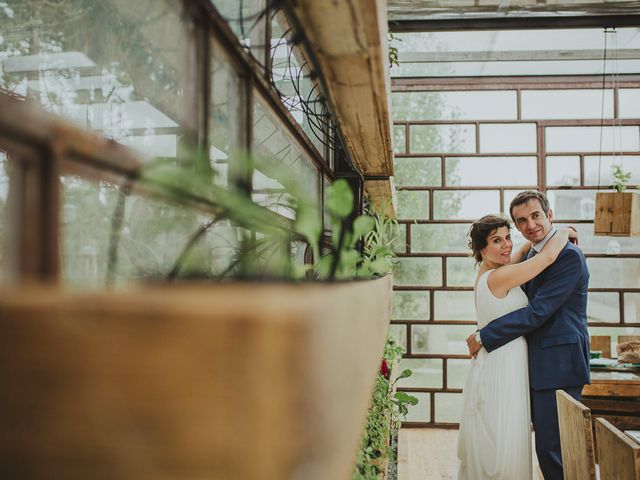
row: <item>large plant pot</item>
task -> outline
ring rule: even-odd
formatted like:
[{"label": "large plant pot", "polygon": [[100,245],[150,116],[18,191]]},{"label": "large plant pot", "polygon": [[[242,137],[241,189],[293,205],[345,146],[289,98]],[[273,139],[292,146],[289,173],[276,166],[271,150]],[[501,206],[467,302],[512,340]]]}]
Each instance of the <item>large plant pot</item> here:
[{"label": "large plant pot", "polygon": [[0,294],[0,478],[129,479],[261,479],[340,480],[350,476],[374,380],[383,350],[390,316],[391,278],[336,284],[294,285],[254,284],[154,287],[121,293],[71,294],[48,289]]},{"label": "large plant pot", "polygon": [[635,192],[597,192],[596,197],[594,231],[594,235],[607,236],[640,236],[640,194]]}]

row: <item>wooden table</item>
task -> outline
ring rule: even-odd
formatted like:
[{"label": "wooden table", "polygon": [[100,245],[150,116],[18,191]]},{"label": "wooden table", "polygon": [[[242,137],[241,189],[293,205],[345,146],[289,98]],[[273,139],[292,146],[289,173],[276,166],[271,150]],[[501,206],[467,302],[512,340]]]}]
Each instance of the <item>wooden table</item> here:
[{"label": "wooden table", "polygon": [[640,374],[634,371],[615,371],[599,369],[591,371],[591,384],[584,387],[582,392],[583,396],[605,397],[624,398],[640,398]]},{"label": "wooden table", "polygon": [[614,371],[600,369],[591,371],[591,384],[584,387],[582,401],[592,412],[592,418],[603,417],[622,430],[631,429],[635,430],[640,429],[640,374],[636,371]]}]

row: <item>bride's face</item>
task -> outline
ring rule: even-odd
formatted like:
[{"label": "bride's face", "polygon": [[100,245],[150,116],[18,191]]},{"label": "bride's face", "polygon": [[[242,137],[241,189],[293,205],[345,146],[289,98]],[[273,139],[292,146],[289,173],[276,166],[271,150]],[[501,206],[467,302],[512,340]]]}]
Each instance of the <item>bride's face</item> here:
[{"label": "bride's face", "polygon": [[510,263],[511,253],[513,246],[509,229],[505,226],[492,231],[488,236],[487,241],[487,246],[481,250],[481,254],[484,261],[494,265],[505,265]]}]

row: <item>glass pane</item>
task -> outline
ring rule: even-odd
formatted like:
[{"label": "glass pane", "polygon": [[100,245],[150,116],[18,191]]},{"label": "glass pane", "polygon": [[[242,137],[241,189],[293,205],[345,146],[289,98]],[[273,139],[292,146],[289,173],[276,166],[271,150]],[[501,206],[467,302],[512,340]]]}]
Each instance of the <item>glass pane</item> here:
[{"label": "glass pane", "polygon": [[[628,254],[630,253],[634,254],[640,252],[640,237],[617,237],[595,236],[593,224],[572,224],[571,227],[578,229],[579,244],[580,248],[586,253],[604,253],[614,255],[622,253]],[[559,228],[565,226],[561,223],[553,223]]]},{"label": "glass pane", "polygon": [[291,31],[283,14],[279,13],[273,15],[272,26],[271,67],[272,81],[278,92],[283,103],[314,145],[321,156],[325,157],[325,145],[327,141],[326,135],[329,129],[328,120],[321,96],[316,84],[311,78],[310,72],[305,58],[291,40]]},{"label": "glass pane", "polygon": [[472,186],[537,186],[537,168],[536,157],[458,157],[456,158],[446,158],[446,179],[447,185]]},{"label": "glass pane", "polygon": [[448,393],[435,393],[435,421],[443,423],[456,423],[460,422],[462,407],[462,394]]},{"label": "glass pane", "polygon": [[568,219],[575,220],[593,220],[595,212],[595,198],[596,190],[548,190],[547,196],[555,220],[564,220]]},{"label": "glass pane", "polygon": [[0,56],[5,58],[0,86],[41,103],[45,109],[142,151],[150,156],[175,157],[183,144],[180,140],[182,130],[195,130],[195,90],[193,86],[195,71],[195,51],[191,34],[195,30],[182,11],[181,3],[170,0],[143,0],[136,2],[11,2],[13,15],[2,15],[2,31],[4,35],[0,44]]},{"label": "glass pane", "polygon": [[[434,320],[476,320],[474,293],[473,291],[436,291],[434,299],[435,305]],[[465,325],[466,331],[473,330],[473,326]]]},{"label": "glass pane", "polygon": [[495,191],[434,191],[434,219],[476,219],[488,214],[500,212],[500,203],[499,192]]},{"label": "glass pane", "polygon": [[589,292],[588,296],[587,311],[588,322],[596,322],[619,323],[620,321],[619,306],[619,296],[617,293],[599,292]]},{"label": "glass pane", "polygon": [[536,143],[536,128],[535,124],[480,124],[480,153],[525,153],[536,152],[537,148]]},{"label": "glass pane", "polygon": [[625,323],[640,323],[640,293],[624,293],[624,303]]},{"label": "glass pane", "polygon": [[8,211],[7,204],[9,192],[9,180],[8,161],[6,153],[0,149],[0,284],[7,280],[9,274],[8,239]]},{"label": "glass pane", "polygon": [[[61,232],[62,236],[62,272],[65,283],[71,287],[88,288],[103,286],[110,282],[123,283],[133,280],[164,280],[175,267],[188,242],[210,218],[167,203],[134,195],[122,198],[120,189],[113,185],[104,183],[96,184],[75,177],[67,176],[62,178]],[[238,243],[237,229],[222,221],[211,228],[192,248],[178,270],[179,276],[194,276],[210,278],[220,274],[229,266]],[[113,218],[118,215],[122,215],[122,226],[120,232],[112,232]],[[110,255],[110,242],[115,233],[114,255]]]},{"label": "glass pane", "polygon": [[397,192],[398,208],[397,214],[399,219],[429,219],[429,192],[425,191],[411,191],[401,190]]},{"label": "glass pane", "polygon": [[613,176],[613,165],[620,165],[624,171],[632,174],[629,185],[636,185],[640,184],[640,156],[636,155],[614,156],[584,156],[585,180],[585,185],[596,185],[606,186],[613,185],[614,181]]},{"label": "glass pane", "polygon": [[392,307],[391,320],[429,320],[429,307],[430,303],[429,298],[429,292],[425,291],[394,291],[392,297]]},{"label": "glass pane", "polygon": [[225,0],[210,0],[221,16],[226,20],[232,30],[247,48],[254,42],[259,41],[263,44],[264,40],[259,38],[260,32],[264,32],[264,27],[260,22],[265,16],[260,14],[264,8],[265,0],[250,0],[241,2]]},{"label": "glass pane", "polygon": [[544,120],[555,119],[598,119],[603,118],[608,119],[613,118],[613,91],[609,89],[564,89],[562,90],[522,90],[521,98],[522,119],[540,119]]},{"label": "glass pane", "polygon": [[631,118],[636,119],[640,118],[640,89],[620,89],[618,93],[619,97],[618,105],[620,118]]},{"label": "glass pane", "polygon": [[396,157],[394,161],[395,170],[394,175],[395,184],[398,186],[441,186],[441,160],[437,157]]},{"label": "glass pane", "polygon": [[407,349],[407,340],[406,335],[407,329],[407,325],[392,324],[390,327],[390,335],[395,341],[399,345],[403,347],[406,352]]},{"label": "glass pane", "polygon": [[466,342],[466,338],[474,331],[474,327],[470,325],[417,325],[413,324],[411,328],[412,353],[419,353],[442,354],[468,354],[468,350]]},{"label": "glass pane", "polygon": [[475,259],[471,257],[453,257],[446,259],[446,266],[447,270],[446,275],[446,286],[459,286],[472,287],[474,286],[477,274],[477,268],[475,264]]},{"label": "glass pane", "polygon": [[[393,66],[390,70],[392,78],[411,77],[452,77],[509,76],[527,76],[548,75],[602,75],[602,59],[598,60],[546,61],[511,61],[453,62],[407,62],[403,62],[398,66]],[[640,72],[640,60],[617,60],[618,74],[630,74]],[[607,64],[607,73],[611,72],[612,66]]]},{"label": "glass pane", "polygon": [[640,276],[640,259],[632,258],[587,258],[587,264],[590,274],[589,288],[620,288],[637,287]]},{"label": "glass pane", "polygon": [[577,156],[546,156],[546,170],[547,184],[553,186],[565,186],[580,185],[580,158]]},{"label": "glass pane", "polygon": [[402,154],[406,153],[406,129],[405,125],[394,125],[393,127],[394,141],[393,139],[394,145],[394,153],[398,154]]},{"label": "glass pane", "polygon": [[472,153],[476,151],[475,140],[475,125],[410,125],[410,153]]},{"label": "glass pane", "polygon": [[398,224],[395,230],[396,236],[392,242],[391,247],[394,253],[407,253],[408,249],[406,234],[406,224]]},{"label": "glass pane", "polygon": [[441,258],[399,258],[397,266],[394,272],[394,282],[396,285],[423,286],[442,286]]},{"label": "glass pane", "polygon": [[[290,218],[294,215],[291,209],[285,205],[290,201],[278,177],[284,172],[289,176],[288,180],[297,182],[301,192],[308,192],[311,200],[319,201],[319,177],[317,169],[302,147],[297,142],[275,115],[256,94],[256,101],[254,105],[253,134],[253,143],[255,152],[268,161],[261,161],[253,177],[253,199],[259,204]],[[271,161],[277,168],[277,173],[270,169]]]},{"label": "glass pane", "polygon": [[447,387],[451,389],[459,388],[462,389],[464,385],[470,365],[471,360],[463,359],[449,359],[447,362]]},{"label": "glass pane", "polygon": [[635,126],[623,126],[620,127],[546,127],[546,148],[548,152],[607,152],[636,151],[640,150],[639,127]]},{"label": "glass pane", "polygon": [[400,360],[398,371],[401,371],[407,368],[411,369],[413,373],[410,377],[399,380],[397,384],[398,387],[411,387],[434,388],[442,388],[442,366],[443,364],[441,359],[410,359],[404,358]]},{"label": "glass pane", "polygon": [[212,101],[210,123],[210,161],[216,175],[215,182],[219,185],[228,185],[229,162],[240,154],[244,144],[243,134],[246,130],[243,126],[243,116],[242,111],[244,104],[243,85],[239,76],[233,68],[221,49],[214,41],[212,46],[213,50],[212,71]]},{"label": "glass pane", "polygon": [[[603,70],[602,51],[605,33],[599,28],[581,29],[559,29],[456,31],[396,33],[392,44],[399,49],[400,66],[391,68],[391,76],[463,76],[524,75],[593,74],[602,75]],[[575,4],[587,5],[593,2],[535,2],[531,0],[520,2],[509,1],[508,12],[501,7],[505,2],[460,0],[447,2],[428,2],[439,5],[435,8],[416,8],[417,2],[390,2],[389,8],[390,20],[397,18],[409,18],[416,21],[421,18],[460,19],[461,15],[487,18],[487,16],[502,17],[510,13],[533,15],[558,15],[558,4],[571,4],[572,9],[566,8],[564,13],[575,12]],[[608,34],[610,47],[615,42],[621,52],[640,48],[636,28],[617,28],[615,36]],[[604,69],[608,74],[615,71],[619,73],[638,73],[640,66],[638,60],[612,60],[615,54],[610,51],[609,60]],[[396,10],[403,10],[403,15],[395,16]],[[524,11],[533,7],[538,12]],[[590,55],[589,51],[599,52]]]},{"label": "glass pane", "polygon": [[412,392],[410,394],[418,399],[418,404],[414,406],[408,404],[408,413],[406,417],[405,421],[410,422],[430,422],[430,393]]},{"label": "glass pane", "polygon": [[515,120],[517,116],[516,91],[440,91],[438,92],[392,92],[392,113],[394,119],[403,121],[424,120]]},{"label": "glass pane", "polygon": [[468,253],[467,241],[468,243],[467,235],[470,225],[466,224],[419,224],[415,225],[411,225],[411,248],[413,253],[428,252],[459,252]]}]

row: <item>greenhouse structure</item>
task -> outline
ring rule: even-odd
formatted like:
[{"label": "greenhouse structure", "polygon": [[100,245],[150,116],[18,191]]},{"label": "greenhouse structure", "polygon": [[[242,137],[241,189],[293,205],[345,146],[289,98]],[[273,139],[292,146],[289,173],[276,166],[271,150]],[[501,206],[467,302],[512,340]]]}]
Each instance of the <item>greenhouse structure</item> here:
[{"label": "greenhouse structure", "polygon": [[[0,0],[0,479],[42,479],[391,480],[517,478],[513,465],[532,479],[640,479],[640,0]],[[515,419],[523,421],[525,454],[517,448]],[[522,379],[523,396],[515,397],[511,374]]]}]

